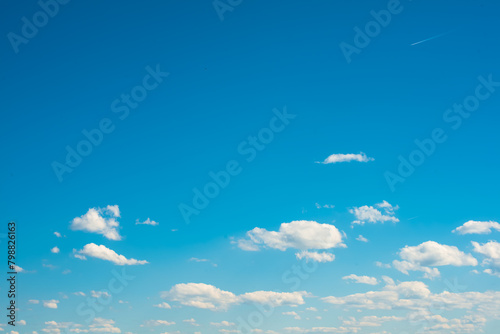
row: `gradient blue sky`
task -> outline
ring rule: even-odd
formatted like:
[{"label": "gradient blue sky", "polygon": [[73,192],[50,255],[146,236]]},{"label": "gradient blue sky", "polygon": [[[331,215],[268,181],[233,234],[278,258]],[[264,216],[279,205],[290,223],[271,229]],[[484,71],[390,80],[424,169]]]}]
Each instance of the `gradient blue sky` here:
[{"label": "gradient blue sky", "polygon": [[[41,8],[36,1],[4,2],[0,20],[3,105],[0,126],[2,164],[0,168],[2,221],[17,221],[18,263],[25,271],[18,274],[18,318],[27,324],[12,328],[1,321],[5,333],[56,333],[74,323],[87,330],[102,328],[123,333],[216,333],[238,329],[238,317],[246,318],[258,308],[245,300],[221,310],[200,309],[174,299],[172,289],[182,283],[203,283],[237,295],[257,291],[294,292],[292,285],[281,278],[291,267],[307,263],[296,258],[294,246],[284,252],[265,243],[256,251],[244,251],[237,243],[256,227],[278,232],[281,224],[305,220],[336,227],[346,247],[310,251],[335,253],[335,261],[320,263],[307,279],[302,279],[298,291],[309,292],[302,305],[280,305],[258,328],[271,333],[315,333],[321,326],[345,333],[414,333],[430,324],[417,326],[408,319],[414,312],[400,307],[374,310],[330,304],[321,298],[392,289],[402,282],[423,282],[434,296],[451,289],[453,293],[475,292],[498,299],[498,259],[478,252],[471,242],[497,242],[499,230],[486,234],[459,234],[451,231],[467,222],[498,222],[500,148],[498,131],[500,91],[492,92],[457,130],[443,118],[448,108],[474,94],[481,77],[500,81],[498,36],[500,4],[494,1],[401,1],[401,10],[348,64],[339,46],[342,42],[354,44],[355,30],[373,20],[369,11],[387,9],[388,1],[292,1],[284,3],[244,0],[220,19],[211,1],[86,2],[74,1],[59,6],[59,12],[15,53],[8,33],[22,34],[23,16],[30,20]],[[405,246],[417,246],[431,240],[477,258],[477,265],[439,265],[440,276],[429,280],[420,270],[404,274],[392,265]],[[208,173],[223,170],[231,160],[239,161],[241,172],[187,224],[178,207],[182,203],[192,206],[193,188],[202,189],[211,179]],[[405,181],[391,188],[386,181],[386,172],[397,172],[400,156],[407,158],[417,147],[413,141],[428,138],[439,127],[448,137]],[[110,205],[119,205],[118,231],[123,240],[111,240],[100,234],[70,229],[73,219],[85,215],[90,208],[104,208]],[[78,166],[58,180],[53,162],[65,163],[67,145],[74,148],[85,138],[81,131],[96,129],[104,118],[115,126]],[[90,323],[75,310],[95,291],[106,289],[115,269],[136,276]],[[496,332],[500,303],[488,309],[430,310],[428,315],[447,317],[447,324],[474,325],[474,331]],[[261,130],[283,109],[296,116],[250,163],[237,147]],[[170,74],[123,120],[111,104],[143,82],[144,76],[157,67]],[[77,259],[74,252],[91,243],[102,245],[129,259],[146,260],[149,264],[120,266],[97,258]],[[365,205],[384,214],[376,203],[390,202],[398,222],[351,224],[356,218],[352,211]],[[350,316],[402,317],[385,321],[375,327],[346,324]],[[375,160],[320,164],[332,154],[361,154]],[[377,278],[377,285],[349,283],[344,277],[352,274]],[[149,320],[165,320],[176,324],[152,326]],[[210,326],[210,322],[228,321],[235,326]],[[43,301],[58,300],[57,308],[44,307]],[[149,218],[158,226],[135,225]],[[452,328],[434,329],[436,334],[460,330]],[[170,309],[152,307],[162,302],[170,304]],[[377,261],[391,265],[390,269],[374,265]],[[431,259],[418,264],[434,268]],[[393,278],[394,284],[384,283],[382,276]],[[416,45],[411,44],[445,33],[441,36]],[[458,292],[448,286],[457,279]],[[282,312],[297,312],[299,320]],[[194,318],[200,327],[182,320]],[[162,291],[171,291],[170,297],[161,298]],[[369,242],[355,240],[362,234]],[[6,289],[0,286],[4,302]],[[57,245],[59,253],[50,252]]]}]

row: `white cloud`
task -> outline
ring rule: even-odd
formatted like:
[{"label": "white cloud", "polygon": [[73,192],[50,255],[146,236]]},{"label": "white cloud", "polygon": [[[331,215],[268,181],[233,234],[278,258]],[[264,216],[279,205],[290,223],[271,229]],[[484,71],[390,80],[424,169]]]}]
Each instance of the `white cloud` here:
[{"label": "white cloud", "polygon": [[60,249],[56,246],[52,248],[51,251],[51,252],[56,254],[60,252]]},{"label": "white cloud", "polygon": [[188,323],[194,326],[200,326],[196,321],[194,318],[189,318],[191,319],[187,319],[183,320],[183,322]]},{"label": "white cloud", "polygon": [[160,303],[152,306],[159,308],[167,309],[171,309],[171,307],[168,303],[164,302]]},{"label": "white cloud", "polygon": [[330,204],[320,205],[319,203],[315,203],[316,208],[320,209],[323,208],[331,209],[335,208],[335,205],[328,205]]},{"label": "white cloud", "polygon": [[451,232],[457,233],[462,235],[467,234],[490,234],[492,231],[492,229],[500,231],[500,225],[498,222],[490,221],[477,221],[469,220],[461,226],[456,228]]},{"label": "white cloud", "polygon": [[56,231],[55,233],[54,231],[54,235],[59,238],[63,237],[62,236],[61,233],[60,233]]},{"label": "white cloud", "polygon": [[427,241],[417,246],[406,246],[400,250],[399,255],[403,261],[393,260],[392,265],[399,271],[407,275],[409,271],[421,271],[425,273],[424,277],[432,279],[440,276],[440,271],[436,268],[431,268],[429,267],[450,266],[454,266],[458,267],[465,266],[477,266],[478,262],[472,255],[464,253],[454,246],[442,245],[434,241]]},{"label": "white cloud", "polygon": [[350,161],[365,162],[374,161],[374,159],[370,157],[367,157],[366,153],[361,152],[358,154],[333,154],[329,156],[322,162],[317,162],[320,163],[327,164],[331,164],[343,162],[352,162]]},{"label": "white cloud", "polygon": [[494,241],[490,241],[484,244],[480,244],[476,242],[471,242],[474,248],[474,252],[484,255],[487,258],[483,260],[482,265],[485,266],[489,266],[490,268],[484,270],[485,273],[495,276],[500,277],[500,243]]},{"label": "white cloud", "polygon": [[303,291],[287,292],[261,291],[255,291],[257,292],[246,293],[240,296],[244,301],[253,302],[260,304],[272,305],[273,307],[285,305],[295,306],[297,305],[301,305],[305,303],[303,299],[304,296],[308,296],[309,294]]},{"label": "white cloud", "polygon": [[420,264],[424,266],[443,266],[447,265],[460,266],[473,266],[477,265],[477,260],[469,254],[466,254],[454,246],[443,245],[433,241],[428,241],[416,246],[406,246],[400,250],[399,254],[401,258],[410,262]]},{"label": "white cloud", "polygon": [[90,293],[93,298],[99,298],[103,297],[108,298],[111,296],[108,292],[103,290],[104,291],[98,291],[92,290],[91,293]]},{"label": "white cloud", "polygon": [[234,294],[230,292],[221,290],[211,285],[200,283],[187,283],[185,284],[178,284],[172,287],[170,291],[161,293],[162,297],[174,301],[178,301],[183,305],[212,310],[226,310],[230,305],[239,303],[240,299]]},{"label": "white cloud", "polygon": [[440,274],[437,268],[428,268],[430,267],[445,266],[449,265],[454,266],[475,266],[479,263],[472,255],[464,253],[454,246],[444,245],[438,243],[434,241],[428,241],[416,246],[406,246],[400,250],[399,255],[403,261],[393,261],[393,266],[398,270],[406,274],[410,271],[422,271],[426,273],[424,277],[429,278],[438,277]]},{"label": "white cloud", "polygon": [[218,327],[228,327],[235,326],[235,323],[226,321],[222,321],[219,323],[211,322],[210,325]]},{"label": "white cloud", "polygon": [[372,285],[375,285],[379,283],[375,277],[365,276],[360,276],[353,274],[350,275],[342,277],[343,280],[350,280],[355,282],[356,283]]},{"label": "white cloud", "polygon": [[118,232],[119,224],[115,218],[120,217],[120,212],[117,204],[113,206],[109,205],[105,208],[90,208],[87,213],[79,217],[74,218],[71,223],[70,228],[73,230],[77,230],[100,234],[110,240],[121,240],[121,237]]},{"label": "white cloud", "polygon": [[489,241],[488,243],[482,244],[473,241],[472,244],[474,248],[474,251],[492,259],[500,259],[500,243],[499,243],[495,241]]},{"label": "white cloud", "polygon": [[368,242],[368,239],[364,237],[361,235],[360,235],[355,239],[362,242]]},{"label": "white cloud", "polygon": [[334,261],[335,257],[335,255],[331,253],[323,252],[305,251],[300,252],[295,254],[297,259],[301,260],[302,259],[306,259],[306,261],[310,261],[309,260],[322,263],[326,262],[330,262]]},{"label": "white cloud", "polygon": [[336,247],[346,247],[342,242],[342,235],[334,225],[326,224],[321,224],[314,221],[301,221],[293,221],[289,223],[282,223],[278,231],[269,231],[265,229],[257,227],[247,232],[248,239],[243,242],[243,248],[241,240],[237,244],[244,250],[254,250],[259,246],[263,246],[283,251],[289,248],[293,248],[302,250],[315,249],[328,249]]},{"label": "white cloud", "polygon": [[390,264],[386,264],[379,261],[376,261],[375,264],[377,267],[384,268],[391,268],[391,265]]},{"label": "white cloud", "polygon": [[399,207],[397,206],[393,206],[385,200],[383,202],[375,205],[375,207],[366,205],[359,207],[355,207],[348,211],[354,215],[356,219],[352,224],[357,224],[362,225],[366,223],[378,223],[391,222],[396,223],[400,220],[394,216],[395,212]]},{"label": "white cloud", "polygon": [[149,327],[164,326],[168,326],[173,325],[176,323],[163,320],[147,320],[149,321],[145,321],[144,324],[141,325],[141,327]]},{"label": "white cloud", "polygon": [[144,260],[128,259],[125,256],[117,254],[116,252],[108,248],[103,245],[97,245],[93,243],[85,245],[83,249],[78,251],[74,250],[74,256],[82,260],[86,260],[86,256],[88,256],[112,262],[117,265],[140,265],[148,263],[148,262]]},{"label": "white cloud", "polygon": [[419,271],[424,272],[424,278],[432,279],[436,278],[440,276],[440,271],[436,268],[425,267],[418,264],[409,262],[407,261],[402,261],[394,260],[392,264],[393,264],[394,268],[403,273],[407,275],[409,275],[409,271]]},{"label": "white cloud", "polygon": [[288,305],[301,305],[305,303],[303,297],[309,295],[302,291],[298,292],[284,293],[269,291],[258,291],[237,295],[231,292],[219,289],[214,286],[202,283],[184,283],[175,285],[168,291],[161,293],[162,298],[178,302],[183,305],[215,311],[220,310],[227,310],[230,306],[240,304],[244,302],[253,302],[261,304],[266,304],[275,306]]},{"label": "white cloud", "polygon": [[55,309],[59,308],[58,307],[59,300],[54,300],[55,299],[51,300],[44,300],[43,302],[43,306],[47,308]]},{"label": "white cloud", "polygon": [[155,221],[150,220],[150,218],[148,218],[144,221],[142,222],[141,223],[138,219],[135,224],[138,225],[148,225],[155,226],[159,225],[159,223]]},{"label": "white cloud", "polygon": [[16,323],[19,325],[26,325],[26,321],[24,320],[20,320]]},{"label": "white cloud", "polygon": [[290,311],[288,312],[282,312],[283,315],[289,315],[294,317],[294,319],[299,320],[301,319],[300,315],[299,315],[294,311]]},{"label": "white cloud", "polygon": [[[114,326],[115,322],[114,321],[110,319],[98,318],[94,318],[93,322],[89,326],[89,332],[104,333],[121,333],[121,330],[117,327]],[[77,330],[77,332],[87,332],[87,330]],[[75,330],[70,330],[73,331]]]},{"label": "white cloud", "polygon": [[39,300],[35,300],[31,299],[32,300],[28,300],[28,303],[33,304],[39,304]]}]

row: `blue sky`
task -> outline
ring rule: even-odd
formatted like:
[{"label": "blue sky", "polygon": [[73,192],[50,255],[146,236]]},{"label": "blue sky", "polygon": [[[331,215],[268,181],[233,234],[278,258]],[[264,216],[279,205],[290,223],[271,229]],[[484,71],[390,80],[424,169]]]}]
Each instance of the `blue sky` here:
[{"label": "blue sky", "polygon": [[[2,221],[17,223],[18,307],[16,328],[2,321],[0,327],[9,334],[93,332],[130,333],[369,333],[436,333],[495,332],[498,327],[500,263],[498,196],[500,86],[497,3],[493,1],[426,2],[422,1],[295,1],[287,2],[223,1],[85,2],[28,1],[5,4],[0,14],[3,100],[1,128],[3,163],[0,167]],[[6,286],[0,286],[3,303],[7,303]],[[345,44],[358,51],[346,55]]]}]

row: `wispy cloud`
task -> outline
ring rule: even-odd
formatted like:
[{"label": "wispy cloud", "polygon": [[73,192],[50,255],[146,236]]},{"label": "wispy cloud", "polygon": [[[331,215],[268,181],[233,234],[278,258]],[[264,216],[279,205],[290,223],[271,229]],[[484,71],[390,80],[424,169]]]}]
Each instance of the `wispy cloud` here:
[{"label": "wispy cloud", "polygon": [[327,164],[331,164],[345,162],[357,161],[358,162],[365,162],[374,161],[374,158],[368,157],[365,153],[361,152],[358,154],[333,154],[327,157],[324,161],[320,162],[316,162],[318,163]]}]

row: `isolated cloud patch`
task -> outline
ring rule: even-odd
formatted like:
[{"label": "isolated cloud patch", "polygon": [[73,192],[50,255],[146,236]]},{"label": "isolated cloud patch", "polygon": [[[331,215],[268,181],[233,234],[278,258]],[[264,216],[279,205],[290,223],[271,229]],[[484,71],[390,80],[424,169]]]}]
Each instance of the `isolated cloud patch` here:
[{"label": "isolated cloud patch", "polygon": [[74,250],[74,256],[82,260],[86,260],[87,256],[96,258],[112,262],[117,265],[140,265],[148,263],[148,262],[144,260],[128,259],[124,256],[119,254],[103,245],[97,245],[93,243],[85,245],[83,249],[78,251]]},{"label": "isolated cloud patch", "polygon": [[374,161],[374,159],[369,157],[365,154],[365,153],[361,152],[358,154],[333,154],[329,156],[323,161],[317,163],[327,164],[331,164],[345,162],[357,161],[358,162],[365,162]]},{"label": "isolated cloud patch", "polygon": [[396,223],[400,220],[394,216],[396,210],[400,208],[397,206],[393,206],[385,200],[381,203],[375,204],[375,206],[369,206],[365,205],[360,207],[355,207],[348,211],[354,215],[356,219],[352,224],[364,225],[366,223],[380,223],[391,222]]},{"label": "isolated cloud patch", "polygon": [[302,260],[300,259],[304,259],[307,261],[313,261],[322,263],[326,262],[330,262],[334,261],[335,257],[335,255],[331,253],[323,252],[305,251],[300,252],[295,254],[297,259]]},{"label": "isolated cloud patch", "polygon": [[58,307],[59,300],[54,300],[54,299],[52,300],[44,300],[43,302],[43,306],[46,308],[57,309]]},{"label": "isolated cloud patch", "polygon": [[258,291],[237,295],[231,292],[222,290],[214,286],[202,283],[185,283],[175,285],[169,291],[161,292],[161,297],[173,301],[177,301],[183,305],[188,306],[215,311],[226,311],[230,306],[240,304],[246,302],[251,302],[275,306],[290,305],[301,305],[305,303],[303,297],[308,295],[305,291],[288,292]]},{"label": "isolated cloud patch", "polygon": [[137,219],[135,225],[148,225],[155,226],[159,225],[159,223],[155,221],[151,220],[149,219],[151,218],[147,218],[145,221],[141,222],[138,220]]},{"label": "isolated cloud patch", "polygon": [[265,229],[257,227],[247,232],[248,239],[239,239],[238,246],[244,250],[257,250],[261,247],[266,247],[283,251],[289,248],[304,250],[317,249],[328,249],[336,247],[346,247],[342,242],[342,235],[338,229],[333,225],[327,224],[321,224],[314,221],[303,221],[293,221],[289,223],[282,223],[278,231],[269,231]]},{"label": "isolated cloud patch", "polygon": [[119,224],[116,218],[120,217],[120,213],[118,205],[109,205],[105,208],[90,208],[87,213],[79,217],[73,219],[70,225],[70,229],[77,231],[83,231],[100,234],[110,240],[121,240],[121,237],[118,232]]},{"label": "isolated cloud patch", "polygon": [[343,280],[348,280],[352,281],[356,283],[372,285],[374,285],[378,284],[378,280],[374,277],[366,276],[360,276],[353,274],[350,275],[342,277]]},{"label": "isolated cloud patch", "polygon": [[498,222],[490,221],[477,221],[469,220],[461,226],[456,228],[451,232],[457,233],[462,235],[467,234],[490,234],[493,230],[500,231],[500,225]]},{"label": "isolated cloud patch", "polygon": [[431,278],[438,277],[440,274],[436,268],[428,268],[430,267],[445,266],[449,265],[454,266],[475,266],[479,263],[471,254],[467,254],[461,251],[456,246],[443,245],[433,241],[428,241],[416,246],[406,246],[400,250],[399,255],[403,261],[393,261],[393,266],[398,270],[406,274],[410,271],[421,271],[425,272],[427,278]]}]

